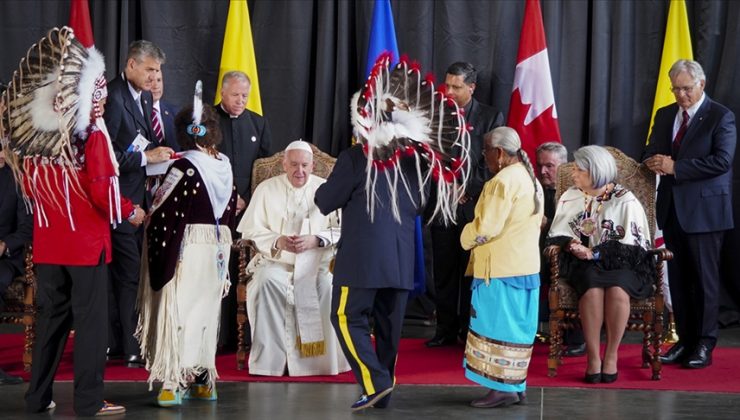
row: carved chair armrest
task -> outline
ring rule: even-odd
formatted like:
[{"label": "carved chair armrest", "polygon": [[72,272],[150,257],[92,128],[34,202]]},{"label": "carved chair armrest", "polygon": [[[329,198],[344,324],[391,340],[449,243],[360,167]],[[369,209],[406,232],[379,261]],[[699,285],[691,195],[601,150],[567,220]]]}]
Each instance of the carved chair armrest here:
[{"label": "carved chair armrest", "polygon": [[544,256],[546,257],[550,264],[551,281],[550,286],[552,288],[557,288],[559,284],[560,273],[559,272],[559,255],[562,251],[561,246],[557,245],[549,245],[543,252]]},{"label": "carved chair armrest", "polygon": [[232,245],[232,249],[238,253],[238,284],[246,284],[251,279],[251,275],[248,274],[246,269],[249,262],[257,252],[257,247],[253,240],[247,239],[236,239]]},{"label": "carved chair armrest", "polygon": [[673,259],[673,253],[669,250],[665,248],[658,248],[656,249],[652,249],[647,251],[649,255],[656,256],[659,261],[669,261]]}]

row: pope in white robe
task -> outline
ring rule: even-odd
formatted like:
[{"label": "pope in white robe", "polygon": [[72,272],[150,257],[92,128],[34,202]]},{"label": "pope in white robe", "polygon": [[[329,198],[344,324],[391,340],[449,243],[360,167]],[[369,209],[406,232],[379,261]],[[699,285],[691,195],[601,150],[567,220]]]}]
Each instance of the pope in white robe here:
[{"label": "pope in white robe", "polygon": [[246,269],[253,276],[247,287],[247,309],[252,335],[252,344],[248,364],[250,374],[276,376],[287,374],[291,376],[333,375],[350,370],[330,323],[332,280],[329,265],[340,235],[338,218],[322,215],[314,203],[315,190],[326,180],[311,174],[313,167],[313,154],[308,142],[296,141],[287,146],[283,166],[286,173],[266,180],[258,185],[237,229],[244,238],[254,240],[258,251]]}]

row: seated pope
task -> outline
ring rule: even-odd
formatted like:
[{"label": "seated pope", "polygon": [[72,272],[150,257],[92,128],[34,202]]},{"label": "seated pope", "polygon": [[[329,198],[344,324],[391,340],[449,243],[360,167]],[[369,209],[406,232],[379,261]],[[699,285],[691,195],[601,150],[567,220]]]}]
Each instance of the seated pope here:
[{"label": "seated pope", "polygon": [[247,287],[247,308],[252,334],[252,345],[248,363],[250,374],[277,376],[335,375],[350,369],[336,338],[330,322],[332,279],[329,267],[340,233],[337,215],[323,216],[314,203],[314,193],[326,180],[313,175],[313,152],[308,142],[294,141],[286,148],[283,161],[284,173],[261,182],[257,187],[237,229],[244,238],[254,240],[258,251],[246,269],[253,275]]}]

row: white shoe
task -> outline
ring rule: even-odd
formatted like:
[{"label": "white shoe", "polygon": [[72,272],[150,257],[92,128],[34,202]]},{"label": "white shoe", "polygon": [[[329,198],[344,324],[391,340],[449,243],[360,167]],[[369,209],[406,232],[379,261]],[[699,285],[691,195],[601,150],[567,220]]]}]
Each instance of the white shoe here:
[{"label": "white shoe", "polygon": [[47,411],[51,411],[55,409],[56,407],[56,403],[52,400],[48,405],[45,410]]}]

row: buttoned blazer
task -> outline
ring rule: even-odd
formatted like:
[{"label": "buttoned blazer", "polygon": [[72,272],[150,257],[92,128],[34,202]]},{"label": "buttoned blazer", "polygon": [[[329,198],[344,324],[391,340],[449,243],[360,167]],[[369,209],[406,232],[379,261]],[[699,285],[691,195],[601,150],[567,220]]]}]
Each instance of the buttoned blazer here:
[{"label": "buttoned blazer", "polygon": [[[675,159],[674,174],[661,176],[656,203],[656,216],[659,227],[663,228],[666,222],[672,200],[677,218],[683,230],[688,233],[703,233],[733,229],[732,204],[732,168],[736,145],[737,135],[734,114],[730,110],[706,96],[704,101],[691,120]],[[657,110],[649,143],[645,152],[644,159],[656,154],[671,155],[674,123],[679,108],[676,103]]]},{"label": "buttoned blazer", "polygon": [[[142,90],[141,101],[144,116],[140,111],[129,90],[127,81],[120,75],[108,83],[108,96],[104,119],[113,144],[113,148],[119,165],[119,179],[121,194],[129,199],[135,204],[139,204],[146,208],[151,200],[150,194],[146,192],[145,186],[146,174],[145,168],[141,166],[141,153],[128,151],[129,147],[139,133],[151,142],[147,149],[153,148],[155,144],[151,120],[153,101],[151,93]],[[116,229],[123,230],[136,230],[125,221]]]}]

